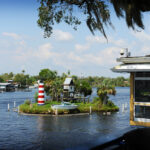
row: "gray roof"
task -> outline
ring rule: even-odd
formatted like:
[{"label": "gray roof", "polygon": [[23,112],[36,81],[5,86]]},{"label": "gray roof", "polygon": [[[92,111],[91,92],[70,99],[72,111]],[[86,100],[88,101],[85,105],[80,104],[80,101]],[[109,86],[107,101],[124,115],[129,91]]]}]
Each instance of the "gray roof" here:
[{"label": "gray roof", "polygon": [[125,64],[141,64],[150,63],[150,57],[146,56],[141,56],[137,57],[123,57],[117,58],[117,62],[121,62]]},{"label": "gray roof", "polygon": [[65,85],[69,85],[71,83],[72,79],[73,78],[69,78],[69,77],[65,79],[64,84]]},{"label": "gray roof", "polygon": [[111,70],[114,72],[121,72],[119,73],[124,72],[150,72],[150,57],[148,54],[147,56],[131,57],[123,57],[117,58],[117,62],[121,62],[122,64],[119,65],[112,68]]},{"label": "gray roof", "polygon": [[0,83],[0,86],[6,86],[12,84],[10,83]]},{"label": "gray roof", "polygon": [[150,72],[150,64],[122,64],[117,66],[116,66],[111,69],[113,72],[121,72],[119,73],[124,72]]}]

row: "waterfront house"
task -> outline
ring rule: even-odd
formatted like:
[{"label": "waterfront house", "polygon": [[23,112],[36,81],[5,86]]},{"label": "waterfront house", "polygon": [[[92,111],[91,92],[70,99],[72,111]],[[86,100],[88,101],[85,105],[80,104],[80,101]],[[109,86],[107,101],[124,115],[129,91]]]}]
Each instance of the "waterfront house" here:
[{"label": "waterfront house", "polygon": [[117,62],[121,62],[121,64],[112,68],[112,71],[120,73],[130,73],[130,123],[131,125],[150,126],[150,56],[134,57],[127,56],[125,57],[121,57],[117,59]]},{"label": "waterfront house", "polygon": [[14,91],[15,89],[14,85],[10,83],[0,83],[0,91],[6,91],[6,92],[10,91]]},{"label": "waterfront house", "polygon": [[69,98],[74,97],[74,83],[72,78],[71,77],[67,77],[64,82],[63,87],[64,97],[68,98],[67,97]]}]

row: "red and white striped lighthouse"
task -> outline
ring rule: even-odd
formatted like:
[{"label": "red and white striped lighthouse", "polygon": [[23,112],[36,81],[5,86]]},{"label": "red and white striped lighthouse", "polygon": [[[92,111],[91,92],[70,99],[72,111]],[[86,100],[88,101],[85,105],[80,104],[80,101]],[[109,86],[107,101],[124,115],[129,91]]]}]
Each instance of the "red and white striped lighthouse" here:
[{"label": "red and white striped lighthouse", "polygon": [[43,83],[39,83],[39,87],[38,98],[38,105],[44,105],[44,84]]}]

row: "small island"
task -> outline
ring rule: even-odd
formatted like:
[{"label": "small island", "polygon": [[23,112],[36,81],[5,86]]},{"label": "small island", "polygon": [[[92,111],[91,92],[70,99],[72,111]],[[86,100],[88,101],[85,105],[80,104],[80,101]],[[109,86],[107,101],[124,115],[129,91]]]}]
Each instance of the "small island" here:
[{"label": "small island", "polygon": [[[38,105],[38,93],[35,93],[35,103],[31,103],[31,101],[30,100],[26,100],[24,104],[20,105],[19,110],[20,113],[37,114],[52,114],[50,115],[59,114],[77,114],[81,113],[102,112],[115,112],[119,110],[119,108],[110,100],[109,99],[108,94],[112,94],[115,95],[116,93],[115,87],[112,85],[108,85],[102,84],[97,87],[97,97],[94,97],[92,101],[90,101],[90,96],[92,92],[92,87],[89,82],[85,80],[76,78],[74,76],[70,76],[69,73],[62,78],[56,76],[55,72],[51,71],[47,69],[43,69],[39,74],[39,75],[41,79],[44,83],[44,88],[47,95],[50,95],[50,99],[47,99],[44,104],[45,105]],[[75,109],[70,109],[72,110],[66,109],[58,109],[56,113],[56,109],[52,109],[53,104],[54,105],[61,105],[62,101],[63,102],[69,102],[76,105],[78,107]],[[49,79],[48,77],[49,74]]]},{"label": "small island", "polygon": [[[59,109],[58,112],[58,114],[70,114],[85,113],[89,113],[90,111],[90,106],[92,110],[92,112],[115,112],[119,110],[119,108],[115,105],[114,105],[112,101],[108,101],[107,104],[103,105],[100,101],[95,100],[95,101],[87,103],[79,102],[80,103],[76,103],[74,104],[78,105],[78,108],[73,110],[69,110],[61,109],[63,110]],[[52,101],[47,101],[46,100],[45,105],[40,106],[36,103],[31,104],[29,100],[26,100],[24,104],[20,105],[19,113],[20,111],[20,113],[37,114],[49,114],[53,115],[56,114],[55,110],[52,109],[51,106],[57,104],[61,104],[61,103],[56,101],[50,102]]]}]

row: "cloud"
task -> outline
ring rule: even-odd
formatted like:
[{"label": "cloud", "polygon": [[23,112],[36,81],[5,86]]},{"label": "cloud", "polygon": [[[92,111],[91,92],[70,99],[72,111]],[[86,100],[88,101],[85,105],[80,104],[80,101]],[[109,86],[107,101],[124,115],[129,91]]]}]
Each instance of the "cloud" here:
[{"label": "cloud", "polygon": [[107,43],[107,40],[102,36],[87,36],[86,38],[86,42],[87,41],[91,43],[95,42],[96,43]]},{"label": "cloud", "polygon": [[51,44],[50,43],[46,43],[46,44],[41,45],[37,51],[35,53],[34,51],[34,56],[38,57],[40,60],[46,60],[50,58],[53,54],[53,52],[51,52],[52,47],[53,48]]},{"label": "cloud", "polygon": [[81,52],[82,51],[88,50],[90,47],[90,45],[88,44],[83,45],[79,44],[76,44],[75,47],[76,50]]},{"label": "cloud", "polygon": [[73,39],[73,37],[71,33],[62,31],[60,30],[54,30],[54,31],[53,35],[56,40],[63,41],[68,41],[72,39]]},{"label": "cloud", "polygon": [[138,32],[133,32],[132,30],[131,34],[138,39],[142,41],[150,41],[150,35],[148,34],[144,31]]},{"label": "cloud", "polygon": [[10,37],[17,40],[21,38],[19,35],[15,33],[3,32],[2,35],[5,36]]}]

